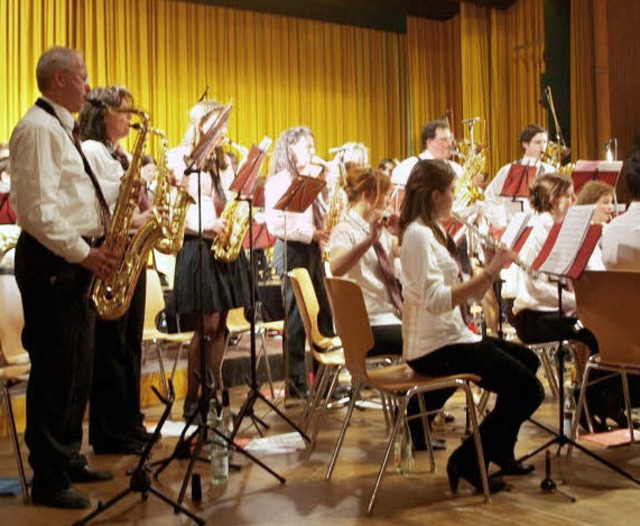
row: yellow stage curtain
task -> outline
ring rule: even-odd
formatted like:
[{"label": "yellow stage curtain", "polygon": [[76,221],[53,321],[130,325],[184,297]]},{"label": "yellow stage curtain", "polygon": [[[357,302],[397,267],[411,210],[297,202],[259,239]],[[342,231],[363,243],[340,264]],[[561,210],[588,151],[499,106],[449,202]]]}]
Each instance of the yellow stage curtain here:
[{"label": "yellow stage curtain", "polygon": [[574,161],[579,157],[585,159],[595,159],[600,157],[596,137],[596,111],[597,105],[595,81],[595,66],[593,4],[593,0],[571,0],[571,117],[572,157]]},{"label": "yellow stage curtain", "polygon": [[443,117],[448,109],[453,109],[454,128],[457,134],[457,123],[462,117],[461,47],[460,28],[460,20],[457,16],[448,21],[435,21],[412,17],[407,17],[407,45],[409,80],[410,118],[409,154],[414,155],[424,150],[420,140],[422,126],[427,122]]},{"label": "yellow stage curtain", "polygon": [[491,18],[491,107],[489,129],[490,155],[494,171],[504,164],[520,157],[522,153],[518,138],[522,126],[533,123],[545,126],[547,119],[546,110],[538,103],[541,92],[541,76],[544,71],[544,21],[543,0],[521,0],[505,11],[493,10]]},{"label": "yellow stage curtain", "polygon": [[399,80],[406,78],[406,43],[403,35],[387,32],[170,0],[0,0],[0,40],[8,43],[7,49],[0,52],[4,75],[0,83],[0,98],[5,102],[0,109],[0,141],[7,141],[12,128],[38,95],[35,80],[35,65],[40,54],[51,45],[69,45],[84,51],[92,85],[125,84],[132,92],[138,104],[149,112],[155,125],[167,131],[171,144],[179,143],[187,124],[187,112],[208,85],[210,96],[224,102],[232,100],[234,108],[230,122],[229,136],[238,143],[249,145],[268,135],[275,139],[286,128],[302,124],[310,126],[316,135],[318,154],[326,156],[327,149],[350,140],[360,141],[370,147],[373,162],[387,155],[402,157],[406,149],[406,85]]}]

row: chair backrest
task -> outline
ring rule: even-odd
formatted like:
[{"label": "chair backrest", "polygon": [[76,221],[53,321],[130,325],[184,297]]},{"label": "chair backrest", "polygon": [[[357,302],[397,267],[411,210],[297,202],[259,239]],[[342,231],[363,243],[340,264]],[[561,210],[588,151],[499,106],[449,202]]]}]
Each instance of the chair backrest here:
[{"label": "chair backrest", "polygon": [[640,320],[640,273],[621,271],[586,271],[575,284],[575,289],[578,315],[583,325],[594,333],[598,341],[601,360],[606,363],[640,366],[640,334],[638,327]]},{"label": "chair backrest", "polygon": [[352,376],[361,380],[367,380],[366,356],[368,352],[374,345],[374,340],[361,288],[358,284],[343,278],[327,277],[324,281],[332,311],[337,333],[341,340],[344,351],[346,366]]},{"label": "chair backrest", "polygon": [[22,364],[28,362],[28,356],[22,345],[21,335],[24,325],[24,321],[21,297],[14,275],[7,274],[5,275],[0,275],[0,348],[3,357],[6,362],[11,365],[16,364]]},{"label": "chair backrest", "polygon": [[316,344],[324,338],[318,327],[318,322],[319,306],[314,287],[307,269],[305,268],[295,268],[288,273],[293,290],[310,346],[313,349]]},{"label": "chair backrest", "polygon": [[245,316],[245,307],[238,307],[229,310],[226,321],[227,330],[232,333],[236,333],[245,332],[250,330],[250,324],[247,320]]},{"label": "chair backrest", "polygon": [[155,269],[147,268],[146,271],[146,287],[145,310],[144,328],[148,330],[151,329],[157,329],[156,321],[157,315],[165,309],[165,302],[159,275]]}]

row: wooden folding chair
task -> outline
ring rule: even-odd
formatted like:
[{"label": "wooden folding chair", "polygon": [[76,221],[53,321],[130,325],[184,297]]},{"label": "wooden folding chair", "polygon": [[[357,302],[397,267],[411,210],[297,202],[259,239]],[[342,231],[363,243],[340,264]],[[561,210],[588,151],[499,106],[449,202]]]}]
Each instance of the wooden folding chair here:
[{"label": "wooden folding chair", "polygon": [[[587,388],[595,382],[590,380],[591,372],[598,370],[610,372],[621,377],[631,444],[635,442],[631,410],[632,405],[629,392],[628,375],[640,375],[640,335],[638,328],[640,309],[638,302],[640,295],[640,272],[616,271],[585,271],[575,285],[576,300],[579,319],[583,325],[593,332],[597,339],[599,347],[599,353],[588,358],[584,371],[576,413],[572,428],[572,436],[576,437],[581,414],[583,410],[589,415],[585,397]],[[598,383],[608,377],[597,379]]]},{"label": "wooden folding chair", "polygon": [[173,380],[178,362],[182,353],[183,347],[189,344],[194,335],[194,331],[174,333],[166,333],[159,330],[156,324],[156,319],[159,313],[165,311],[165,301],[159,276],[156,270],[147,267],[146,272],[147,281],[146,286],[145,317],[143,335],[143,343],[147,351],[150,345],[155,349],[158,360],[164,393],[168,396],[168,386],[162,354],[163,345],[170,343],[178,345],[178,351],[172,367],[170,378]]}]

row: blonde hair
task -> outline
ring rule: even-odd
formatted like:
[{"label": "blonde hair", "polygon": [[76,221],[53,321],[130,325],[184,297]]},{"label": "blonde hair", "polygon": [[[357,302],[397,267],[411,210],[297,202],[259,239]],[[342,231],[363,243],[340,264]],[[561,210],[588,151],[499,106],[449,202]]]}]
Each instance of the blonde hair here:
[{"label": "blonde hair", "polygon": [[580,205],[595,204],[604,196],[613,195],[615,191],[613,187],[601,181],[594,180],[586,183],[581,190],[577,198],[577,204]]}]

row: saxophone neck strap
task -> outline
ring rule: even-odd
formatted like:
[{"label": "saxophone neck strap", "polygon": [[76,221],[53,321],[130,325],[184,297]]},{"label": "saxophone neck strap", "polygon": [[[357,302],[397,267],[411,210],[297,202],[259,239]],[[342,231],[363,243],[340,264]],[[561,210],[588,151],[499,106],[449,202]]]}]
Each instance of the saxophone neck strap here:
[{"label": "saxophone neck strap", "polygon": [[[93,185],[100,207],[100,211],[105,233],[108,231],[111,221],[111,215],[103,193],[97,178],[90,165],[82,149],[77,122],[72,133],[69,137],[80,156],[82,160],[85,172],[89,177]],[[39,98],[34,104],[39,107],[56,119],[65,131],[68,131],[59,117],[55,112],[53,107],[46,100]]]}]

